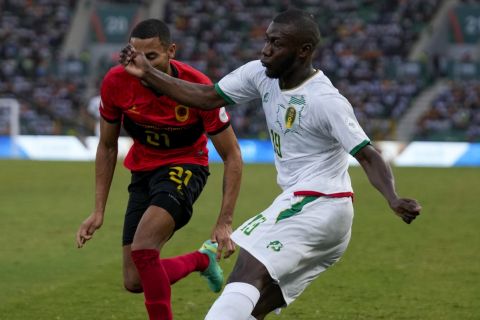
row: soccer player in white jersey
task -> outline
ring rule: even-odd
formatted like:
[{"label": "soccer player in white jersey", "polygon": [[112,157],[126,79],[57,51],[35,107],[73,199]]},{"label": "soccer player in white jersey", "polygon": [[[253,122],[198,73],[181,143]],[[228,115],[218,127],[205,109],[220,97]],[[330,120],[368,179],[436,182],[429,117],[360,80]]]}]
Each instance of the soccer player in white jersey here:
[{"label": "soccer player in white jersey", "polygon": [[[312,56],[320,40],[319,30],[312,16],[304,11],[292,9],[277,15],[267,29],[261,60],[249,62],[226,76],[214,86],[193,84],[176,79],[155,70],[142,55],[131,46],[124,47],[120,56],[125,69],[165,94],[187,106],[207,109],[218,105],[241,103],[261,97],[275,154],[275,164],[278,172],[277,181],[283,191],[266,210],[246,221],[231,236],[240,248],[239,256],[225,288],[206,316],[207,320],[229,320],[264,319],[267,314],[294,301],[319,274],[340,259],[349,242],[353,215],[352,199],[353,193],[348,172],[349,153],[356,158],[366,173],[372,185],[380,191],[395,214],[409,225],[422,210],[417,200],[401,198],[397,195],[391,170],[374,147],[356,120],[352,107],[322,72],[312,66]],[[218,259],[223,248],[219,248]]]}]

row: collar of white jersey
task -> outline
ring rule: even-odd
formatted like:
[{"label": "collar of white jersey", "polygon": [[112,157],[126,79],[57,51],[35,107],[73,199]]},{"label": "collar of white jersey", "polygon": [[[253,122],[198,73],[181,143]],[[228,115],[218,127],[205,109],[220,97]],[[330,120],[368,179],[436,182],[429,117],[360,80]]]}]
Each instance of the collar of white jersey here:
[{"label": "collar of white jersey", "polygon": [[[306,78],[306,79],[296,86],[292,88],[286,89],[281,89],[282,92],[285,92],[295,90],[299,88],[304,85],[304,84],[318,75],[321,74],[321,73],[319,69],[315,69],[315,72],[313,74]],[[279,81],[278,78],[277,81]]]}]

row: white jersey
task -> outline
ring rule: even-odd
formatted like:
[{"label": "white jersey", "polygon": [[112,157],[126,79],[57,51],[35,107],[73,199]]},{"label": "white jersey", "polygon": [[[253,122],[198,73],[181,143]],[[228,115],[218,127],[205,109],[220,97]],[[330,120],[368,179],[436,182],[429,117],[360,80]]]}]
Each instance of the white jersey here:
[{"label": "white jersey", "polygon": [[278,79],[268,78],[260,61],[256,60],[243,65],[223,78],[215,86],[218,93],[231,103],[243,103],[257,98],[261,98],[271,139],[275,153],[275,163],[278,174],[277,182],[284,191],[313,191],[328,194],[342,192],[352,192],[351,182],[348,174],[349,154],[353,155],[370,141],[356,119],[351,105],[338,91],[320,70],[294,89],[281,90]]}]

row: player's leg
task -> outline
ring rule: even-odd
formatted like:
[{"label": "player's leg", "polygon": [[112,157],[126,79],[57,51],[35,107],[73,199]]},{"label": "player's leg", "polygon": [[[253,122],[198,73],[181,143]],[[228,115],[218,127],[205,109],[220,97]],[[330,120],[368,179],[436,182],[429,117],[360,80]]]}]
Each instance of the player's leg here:
[{"label": "player's leg", "polygon": [[241,320],[248,319],[260,298],[260,293],[269,287],[274,282],[264,265],[245,250],[240,249],[239,255],[236,262],[233,270],[229,278],[228,283],[225,287],[221,295],[215,302],[210,309],[205,319],[208,320],[220,319],[225,320]]},{"label": "player's leg", "polygon": [[[248,220],[232,234],[232,238],[242,249],[236,266],[222,295],[212,307],[206,319],[215,319],[219,314],[212,313],[220,309],[224,310],[238,303],[224,295],[230,285],[244,281],[259,290],[255,292],[247,287],[236,289],[237,292],[250,297],[250,312],[257,316],[261,319],[274,309],[287,305],[296,299],[311,282],[323,271],[338,260],[345,250],[349,240],[353,211],[350,199],[331,199],[296,196],[287,192],[278,197],[267,210]],[[272,287],[272,282],[280,284],[284,302],[279,299],[259,301],[260,292],[266,300],[269,289],[273,291],[279,298],[280,293]],[[239,318],[234,315],[230,318],[221,317],[223,319],[248,319],[248,315],[242,314]],[[248,306],[243,306],[243,310],[248,310]],[[258,303],[258,309],[253,310]],[[213,316],[209,318],[211,311]]]},{"label": "player's leg", "polygon": [[169,276],[170,284],[173,284],[187,276],[191,273],[197,271],[201,272],[205,270],[210,265],[209,256],[197,250],[186,254],[168,258],[162,258],[161,261]]},{"label": "player's leg", "polygon": [[123,262],[123,280],[125,289],[130,292],[135,293],[142,293],[143,290],[140,278],[136,267],[132,259],[131,252],[131,245],[139,223],[144,213],[150,205],[150,198],[148,192],[148,188],[146,174],[132,174],[132,180],[128,188],[129,192],[129,199],[124,220],[122,240]]},{"label": "player's leg", "polygon": [[[125,288],[131,292],[138,293],[143,291],[136,267],[131,258],[131,245],[136,230],[141,218],[150,204],[154,204],[160,207],[168,208],[169,214],[173,216],[176,223],[176,230],[187,223],[192,213],[192,206],[202,190],[206,182],[209,170],[203,166],[181,166],[184,172],[191,174],[188,185],[183,186],[183,195],[177,193],[178,185],[168,178],[172,175],[170,168],[163,168],[151,173],[134,173],[129,188],[130,195],[125,218],[123,233],[123,271]],[[215,246],[205,242],[201,249],[187,254],[171,258],[161,259],[164,267],[169,277],[170,284],[174,283],[195,271],[199,271],[206,276],[209,286],[214,293],[220,291],[223,284],[223,274],[215,258],[216,250]],[[152,191],[159,190],[153,198],[149,195]],[[179,167],[175,167],[173,174],[176,178]]]},{"label": "player's leg", "polygon": [[[285,302],[280,288],[271,277],[265,266],[245,250],[241,249],[239,255],[224,291],[212,307],[207,315],[206,319],[215,319],[222,314],[222,319],[228,320],[245,319],[252,319],[263,320],[267,314],[285,305]],[[252,286],[256,288],[259,291],[254,290]]]},{"label": "player's leg", "polygon": [[[320,198],[304,205],[298,214],[282,219],[277,219],[275,231],[270,231],[270,236],[274,235],[274,238],[284,236],[283,243],[271,252],[276,254],[283,252],[283,256],[279,255],[276,260],[266,259],[267,253],[265,252],[262,259],[266,261],[276,261],[277,263],[269,266],[278,277],[281,287],[275,282],[261,292],[261,297],[252,313],[253,317],[258,320],[262,320],[271,312],[281,307],[285,307],[298,298],[307,286],[323,272],[340,259],[347,247],[350,237],[350,232],[353,215],[353,208],[350,198],[338,198],[334,199]],[[258,246],[254,251],[260,251]],[[269,246],[275,243],[270,241]],[[300,201],[306,202],[305,198]]]},{"label": "player's leg", "polygon": [[[193,272],[199,272],[206,278],[209,288],[214,292],[219,292],[223,285],[223,272],[216,260],[216,244],[209,243],[214,249],[205,249],[205,244],[198,250],[187,254],[168,258],[162,258],[161,261],[168,275],[169,281],[171,285],[184,278]],[[131,245],[127,245],[123,247],[123,268],[124,286],[129,292],[136,293],[142,293],[143,291],[137,269],[131,257]],[[205,243],[210,242],[208,239]]]},{"label": "player's leg", "polygon": [[[261,261],[269,261],[266,259],[260,261],[253,252],[260,252],[270,243],[269,236],[270,232],[275,228],[275,218],[274,214],[278,214],[279,210],[289,206],[289,201],[279,196],[265,211],[253,217],[245,222],[232,234],[232,238],[240,247],[240,252],[227,284],[222,294],[215,302],[210,309],[205,319],[212,320],[220,318],[223,320],[242,320],[251,319],[251,315],[260,298],[262,292],[266,292],[275,282],[274,278],[268,270],[266,265]],[[268,304],[268,301],[263,301],[261,305]],[[244,235],[242,237],[235,237],[236,234]],[[258,245],[262,248],[260,250],[255,247]],[[240,238],[240,243],[236,239]],[[262,306],[261,313],[264,309]],[[256,313],[261,316],[260,312]]]},{"label": "player's leg", "polygon": [[252,316],[257,320],[263,320],[269,313],[286,305],[282,292],[279,286],[274,282],[272,282],[268,285],[261,291],[260,298],[252,312]]},{"label": "player's leg", "polygon": [[168,276],[162,266],[159,257],[161,248],[174,232],[175,228],[175,222],[172,216],[164,207],[152,204],[151,184],[157,173],[163,176],[168,176],[168,171],[160,169],[155,171],[136,173],[132,173],[132,180],[128,188],[130,195],[125,220],[123,234],[123,266],[124,282],[126,289],[132,292],[144,292],[147,309],[152,318],[162,317],[166,319],[171,318],[170,293],[170,286]]},{"label": "player's leg", "polygon": [[135,265],[132,259],[131,252],[131,245],[123,246],[123,274],[124,286],[126,290],[132,293],[143,293],[143,289],[139,275]]},{"label": "player's leg", "polygon": [[169,276],[170,283],[172,284],[185,277],[191,273],[197,271],[201,272],[201,274],[207,281],[209,288],[214,292],[220,292],[223,285],[223,272],[216,259],[217,249],[217,244],[207,240],[202,245],[200,249],[196,251],[182,255],[169,258],[165,258],[161,259],[163,265]]},{"label": "player's leg", "polygon": [[[191,273],[196,271],[204,273],[207,269],[211,269],[213,274],[207,277],[210,289],[215,292],[219,292],[223,284],[223,273],[215,259],[216,251],[210,251],[210,254],[205,253],[203,247],[201,249],[184,255],[168,258],[160,259],[164,268],[167,273],[169,281],[171,285],[184,278]],[[131,256],[131,245],[125,245],[123,248],[123,270],[124,286],[129,292],[136,293],[142,293],[143,290],[138,272]]]},{"label": "player's leg", "polygon": [[[207,269],[210,264],[209,256],[198,251],[195,251],[190,253],[172,258],[160,259],[168,276],[169,282],[171,285],[195,271],[199,271],[201,272]],[[123,245],[123,272],[124,286],[126,290],[132,293],[142,293],[143,290],[140,278],[136,267],[132,259],[131,252],[131,244]]]},{"label": "player's leg", "polygon": [[[152,180],[151,189],[159,191],[153,198],[151,203],[167,209],[174,219],[176,224],[175,229],[176,231],[188,223],[192,215],[193,209],[193,204],[199,196],[205,185],[209,174],[207,167],[196,165],[181,165],[167,168],[166,175],[161,172],[155,174]],[[216,252],[216,245],[206,241],[202,247],[198,250],[184,255],[178,256],[172,258],[162,259],[162,263],[169,276],[170,283],[174,283],[195,271],[200,271],[207,279],[210,289],[215,292],[220,291],[223,284],[223,274],[215,258]]]},{"label": "player's leg", "polygon": [[131,246],[131,256],[139,274],[144,292],[145,299],[145,303],[150,319],[172,319],[171,302],[171,291],[168,276],[160,260],[160,253],[163,246],[173,234],[175,227],[175,222],[172,217],[165,209],[152,205],[147,210],[140,221]]},{"label": "player's leg", "polygon": [[205,185],[208,174],[208,169],[204,167],[187,165],[161,168],[153,172],[148,178],[148,190],[150,198],[150,205],[138,224],[131,248],[131,255],[139,274],[144,292],[147,309],[151,319],[167,319],[171,318],[170,293],[170,283],[179,280],[193,271],[206,269],[210,261],[209,257],[203,253],[197,252],[184,256],[167,260],[164,264],[160,257],[161,250],[163,246],[173,234],[177,230],[184,226],[190,219],[192,212],[192,205]]}]

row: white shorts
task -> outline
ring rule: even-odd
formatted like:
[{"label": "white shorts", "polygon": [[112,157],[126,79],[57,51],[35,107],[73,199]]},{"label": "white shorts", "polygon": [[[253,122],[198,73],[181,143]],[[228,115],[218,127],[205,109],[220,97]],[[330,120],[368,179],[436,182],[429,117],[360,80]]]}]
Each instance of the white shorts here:
[{"label": "white shorts", "polygon": [[232,239],[242,248],[246,250],[264,265],[273,279],[278,282],[287,305],[294,301],[319,274],[338,261],[346,249],[350,239],[353,216],[352,198],[336,198],[295,196],[290,192],[280,194],[266,210],[243,223],[232,235]]}]

